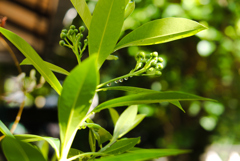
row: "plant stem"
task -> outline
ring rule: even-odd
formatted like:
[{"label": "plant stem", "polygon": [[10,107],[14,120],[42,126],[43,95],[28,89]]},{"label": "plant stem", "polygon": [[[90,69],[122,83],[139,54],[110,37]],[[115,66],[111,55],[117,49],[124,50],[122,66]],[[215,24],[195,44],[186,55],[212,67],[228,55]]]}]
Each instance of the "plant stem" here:
[{"label": "plant stem", "polygon": [[80,157],[89,156],[96,154],[97,154],[97,156],[109,155],[104,153],[103,153],[89,152],[89,153],[80,154],[72,157],[66,160],[66,161],[70,161],[76,159]]},{"label": "plant stem", "polygon": [[[15,130],[21,118],[22,113],[24,108],[25,103],[24,99],[20,106],[18,113],[14,122],[11,128],[10,132],[13,133]],[[25,98],[25,95],[24,96]]]}]

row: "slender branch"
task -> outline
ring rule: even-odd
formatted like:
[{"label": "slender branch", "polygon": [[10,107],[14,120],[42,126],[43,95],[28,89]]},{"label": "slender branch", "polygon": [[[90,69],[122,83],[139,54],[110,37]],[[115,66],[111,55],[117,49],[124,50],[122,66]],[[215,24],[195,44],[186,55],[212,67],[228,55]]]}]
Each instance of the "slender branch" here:
[{"label": "slender branch", "polygon": [[[13,133],[15,130],[21,118],[22,112],[24,108],[25,103],[24,99],[20,106],[18,113],[14,122],[11,128],[10,132]],[[25,98],[25,95],[24,96]]]},{"label": "slender branch", "polygon": [[9,52],[11,56],[14,61],[15,64],[17,68],[19,73],[22,73],[22,71],[18,61],[16,57],[16,56],[12,50],[6,42],[2,37],[0,37],[0,41]]}]

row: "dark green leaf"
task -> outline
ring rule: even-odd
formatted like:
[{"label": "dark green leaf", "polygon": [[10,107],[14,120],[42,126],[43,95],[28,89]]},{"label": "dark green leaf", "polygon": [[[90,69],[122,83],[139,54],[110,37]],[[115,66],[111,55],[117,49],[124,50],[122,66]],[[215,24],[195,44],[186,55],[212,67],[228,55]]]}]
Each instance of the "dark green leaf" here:
[{"label": "dark green leaf", "polygon": [[204,26],[194,21],[183,18],[178,18],[170,17],[152,21],[145,24],[134,30],[123,38],[120,42],[116,45],[115,50],[130,46],[143,46],[147,45],[158,44],[167,42],[183,38],[191,36],[207,28]]},{"label": "dark green leaf", "polygon": [[45,79],[59,95],[61,93],[62,87],[58,80],[51,70],[47,67],[42,59],[32,47],[23,39],[17,35],[8,30],[4,29],[5,28],[0,27],[0,31],[12,44],[18,48],[21,52],[31,63]]},{"label": "dark green leaf", "polygon": [[139,161],[152,159],[162,157],[168,156],[177,155],[189,152],[190,151],[184,150],[166,149],[140,149],[142,150],[137,150],[129,152],[130,153],[126,153],[119,155],[110,156],[106,157],[103,157],[99,159],[96,159],[96,161]]},{"label": "dark green leaf", "polygon": [[148,93],[143,93],[131,95],[129,95],[113,99],[105,102],[97,106],[92,112],[98,112],[104,109],[115,107],[126,106],[140,104],[156,103],[165,102],[179,101],[183,101],[200,100],[212,101],[214,100],[210,99],[194,95],[180,92],[164,92],[154,93],[146,92]]},{"label": "dark green leaf", "polygon": [[85,24],[85,25],[89,30],[90,26],[90,25],[92,17],[91,13],[85,0],[71,0],[72,3],[74,7],[77,11],[80,16]]},{"label": "dark green leaf", "polygon": [[103,152],[105,153],[110,154],[120,154],[127,151],[128,150],[132,148],[137,144],[140,142],[140,137],[136,138],[124,138],[120,140],[117,141],[107,149]]},{"label": "dark green leaf", "polygon": [[43,156],[38,149],[37,149],[30,144],[16,139],[8,136],[6,136],[2,141],[1,143],[4,154],[6,157],[8,161],[42,161],[46,161]]},{"label": "dark green leaf", "polygon": [[[60,67],[45,61],[44,62],[49,69],[55,72],[66,75],[69,75],[69,72],[64,69]],[[19,64],[22,65],[32,65],[32,63],[28,60],[30,59],[26,58]]]},{"label": "dark green leaf", "polygon": [[91,56],[71,71],[69,75],[65,80],[63,84],[63,88],[62,93],[59,99],[58,106],[58,111],[60,130],[60,136],[62,145],[61,148],[61,159],[66,159],[68,150],[70,149],[73,139],[80,125],[85,121],[83,120],[88,111],[91,104],[91,100],[95,93],[96,87],[99,81],[99,74],[98,74],[96,58],[95,56]]},{"label": "dark green leaf", "polygon": [[57,158],[59,158],[60,142],[58,138],[46,137],[39,136],[37,135],[25,134],[21,134],[19,135],[15,135],[15,137],[19,140],[27,142],[32,142],[45,140],[46,141],[50,144],[55,151],[56,153]]},{"label": "dark green leaf", "polygon": [[95,8],[92,19],[89,32],[89,53],[90,55],[97,54],[98,56],[98,67],[100,68],[103,63],[110,54],[112,53],[120,35],[121,30],[123,25],[124,17],[125,1],[121,0],[99,0]]}]

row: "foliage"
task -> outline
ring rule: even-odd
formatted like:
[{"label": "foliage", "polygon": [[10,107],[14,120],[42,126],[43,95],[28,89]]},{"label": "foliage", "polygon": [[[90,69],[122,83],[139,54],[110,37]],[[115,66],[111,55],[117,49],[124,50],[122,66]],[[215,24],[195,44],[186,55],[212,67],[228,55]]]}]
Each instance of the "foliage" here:
[{"label": "foliage", "polygon": [[[136,66],[129,73],[103,83],[99,84],[99,70],[104,62],[115,51],[125,47],[158,44],[175,40],[191,36],[207,28],[194,21],[182,18],[166,18],[149,22],[136,29],[118,41],[122,30],[125,18],[131,14],[135,6],[134,2],[127,0],[123,1],[115,0],[99,0],[94,11],[93,16],[90,14],[85,1],[79,1],[71,0],[74,6],[85,23],[89,33],[88,40],[84,39],[84,46],[80,40],[83,38],[82,33],[85,27],[81,26],[78,30],[73,24],[69,30],[63,29],[60,35],[61,38],[60,45],[70,48],[76,56],[77,60],[79,64],[70,72],[50,63],[43,61],[30,45],[17,35],[1,27],[0,32],[25,55],[26,59],[22,63],[23,65],[32,64],[59,95],[58,108],[58,115],[60,131],[60,141],[56,138],[44,137],[32,135],[12,135],[1,121],[0,128],[5,137],[1,141],[4,154],[9,161],[17,160],[46,160],[40,150],[28,142],[43,140],[47,141],[55,150],[55,154],[53,157],[60,161],[75,160],[143,160],[172,155],[176,155],[189,152],[185,150],[163,149],[141,149],[134,147],[140,142],[140,138],[121,138],[127,133],[134,128],[144,119],[145,115],[137,114],[139,104],[145,104],[163,102],[169,102],[183,110],[179,101],[198,100],[212,100],[190,94],[179,92],[158,92],[140,88],[115,86],[114,88],[103,88],[104,85],[110,86],[110,82],[121,82],[131,77],[140,76],[160,76],[163,65],[163,60],[156,51],[149,54],[141,52],[136,55]],[[94,96],[97,91],[120,90],[133,92],[133,94],[124,96],[107,101],[99,105],[94,109],[89,111]],[[110,109],[115,125],[113,135],[99,125],[94,123],[89,116],[104,109]],[[70,148],[77,132],[89,127],[89,143],[92,151],[84,153],[78,149]],[[62,86],[52,71],[55,71],[67,75],[67,76]],[[130,106],[119,116],[112,108],[121,106]],[[88,44],[89,58],[82,61],[81,57]]]}]

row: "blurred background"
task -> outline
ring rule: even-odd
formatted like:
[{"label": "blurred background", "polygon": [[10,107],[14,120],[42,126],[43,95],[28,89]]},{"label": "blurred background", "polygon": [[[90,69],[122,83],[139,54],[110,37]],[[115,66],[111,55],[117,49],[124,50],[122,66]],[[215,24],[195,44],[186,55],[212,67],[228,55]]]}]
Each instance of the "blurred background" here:
[{"label": "blurred background", "polygon": [[[182,91],[218,100],[215,102],[198,101],[190,102],[181,102],[186,113],[173,106],[166,103],[157,104],[139,105],[139,112],[147,115],[143,122],[126,136],[135,137],[141,136],[139,147],[148,148],[168,148],[191,149],[191,153],[174,157],[156,159],[156,161],[240,161],[240,104],[239,100],[240,92],[240,1],[236,0],[135,0],[136,10],[126,19],[121,36],[123,36],[139,26],[151,20],[167,17],[182,17],[194,20],[208,27],[208,29],[199,33],[195,36],[163,44],[141,47],[131,47],[117,51],[114,55],[119,56],[118,60],[106,61],[101,69],[101,82],[126,74],[135,66],[135,54],[141,51],[148,53],[156,51],[164,58],[164,67],[162,77],[134,77],[117,85],[142,87],[159,91]],[[77,64],[74,54],[69,49],[58,46],[60,32],[64,28],[68,28],[72,23],[77,26],[84,25],[69,0],[0,0],[0,15],[8,18],[5,25],[6,28],[18,34],[31,44],[44,60],[51,62],[69,71]],[[27,133],[59,137],[57,121],[57,105],[58,95],[46,84],[41,88],[35,90],[25,98],[26,106],[16,133]],[[16,89],[15,85],[20,76],[8,49],[6,45],[1,40],[0,45],[0,95],[6,99],[0,102],[0,118],[7,126],[11,127],[19,108],[19,100],[23,99]],[[112,132],[113,124],[107,110],[95,115],[93,120]],[[86,151],[90,150],[86,142],[88,134],[86,130],[78,134],[73,146]],[[98,102],[100,103],[109,99],[124,95],[124,92],[114,91],[98,93]],[[26,73],[27,80],[35,80],[39,82],[40,77],[39,73],[30,72],[33,66],[21,66],[22,71]],[[9,43],[19,62],[25,58]],[[92,13],[98,0],[88,0],[88,5]],[[62,82],[66,76],[55,74]],[[117,108],[120,114],[125,108]],[[1,154],[0,160],[5,160]],[[87,37],[87,30],[83,35]],[[87,50],[84,57],[88,57]]]}]

